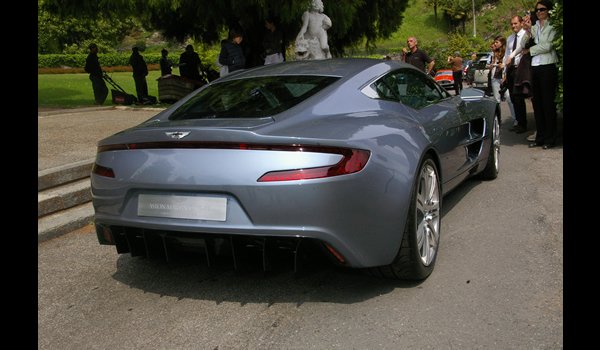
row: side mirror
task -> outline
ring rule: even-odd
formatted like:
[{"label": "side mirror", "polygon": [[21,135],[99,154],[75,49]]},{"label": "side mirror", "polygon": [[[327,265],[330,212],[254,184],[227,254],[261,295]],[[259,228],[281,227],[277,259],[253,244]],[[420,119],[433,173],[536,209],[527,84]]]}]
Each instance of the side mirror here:
[{"label": "side mirror", "polygon": [[485,92],[479,89],[471,88],[466,88],[461,90],[460,94],[460,98],[465,101],[469,101],[478,100],[484,97],[485,96]]}]

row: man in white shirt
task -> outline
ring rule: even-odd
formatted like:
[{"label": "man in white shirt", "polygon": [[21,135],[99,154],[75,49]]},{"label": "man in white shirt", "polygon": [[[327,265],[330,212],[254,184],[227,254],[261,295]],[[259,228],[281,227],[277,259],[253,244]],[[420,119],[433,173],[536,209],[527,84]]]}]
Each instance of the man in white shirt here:
[{"label": "man in white shirt", "polygon": [[527,129],[526,106],[524,96],[519,94],[513,94],[513,89],[516,70],[522,55],[521,40],[526,32],[522,27],[523,20],[521,16],[514,16],[511,20],[511,28],[515,34],[510,35],[507,41],[506,49],[504,59],[504,63],[506,68],[504,72],[505,76],[504,78],[507,83],[510,97],[513,107],[511,110],[513,112],[513,116],[518,124],[509,129],[509,131],[516,131],[516,133],[525,133]]}]

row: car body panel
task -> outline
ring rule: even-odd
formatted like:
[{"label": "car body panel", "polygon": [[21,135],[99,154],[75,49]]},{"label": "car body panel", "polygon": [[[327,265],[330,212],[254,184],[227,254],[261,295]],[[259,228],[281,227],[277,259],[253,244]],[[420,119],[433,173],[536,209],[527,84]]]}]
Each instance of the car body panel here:
[{"label": "car body panel", "polygon": [[[490,122],[497,111],[497,102],[483,97],[464,99],[451,96],[421,72],[403,63],[363,59],[329,59],[318,61],[297,61],[237,72],[206,85],[146,122],[100,141],[95,164],[114,171],[114,178],[92,173],[91,177],[95,222],[98,227],[120,227],[185,233],[189,235],[207,236],[309,238],[327,244],[343,257],[346,266],[369,267],[389,264],[398,252],[407,215],[414,181],[420,162],[427,153],[434,155],[441,166],[442,187],[446,193],[467,177],[481,171],[486,162],[490,143]],[[259,118],[168,120],[175,111],[196,95],[216,84],[285,75],[332,76],[338,79],[311,97],[280,113]],[[202,203],[207,198],[217,198],[226,203],[226,220],[210,220],[140,215],[140,195],[145,205],[148,198],[188,199],[194,203]],[[269,172],[334,166],[343,156],[327,149],[369,151],[368,161],[360,171],[344,175],[296,181],[258,182],[260,177]],[[401,76],[407,72],[429,85],[440,97],[439,101],[410,106],[418,99],[400,101],[374,97],[372,87],[391,75]],[[478,152],[474,152],[473,143],[479,143]]]}]

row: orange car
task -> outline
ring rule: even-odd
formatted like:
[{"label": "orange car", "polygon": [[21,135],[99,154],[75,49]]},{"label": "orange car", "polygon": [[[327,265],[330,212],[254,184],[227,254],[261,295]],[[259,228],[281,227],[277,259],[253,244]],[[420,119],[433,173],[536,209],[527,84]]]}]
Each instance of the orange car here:
[{"label": "orange car", "polygon": [[447,69],[449,70],[441,70],[437,71],[436,76],[435,74],[434,80],[439,84],[446,89],[449,89],[454,90],[454,81],[453,74],[452,70]]}]

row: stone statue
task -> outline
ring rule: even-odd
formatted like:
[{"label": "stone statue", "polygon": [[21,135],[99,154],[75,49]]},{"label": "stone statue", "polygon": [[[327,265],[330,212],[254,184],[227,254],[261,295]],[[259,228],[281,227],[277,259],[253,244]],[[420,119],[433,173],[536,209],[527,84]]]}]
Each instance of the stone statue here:
[{"label": "stone statue", "polygon": [[303,24],[295,42],[295,55],[297,60],[330,58],[332,57],[329,50],[329,46],[327,42],[327,34],[326,30],[330,28],[332,24],[331,20],[327,15],[323,14],[324,6],[321,0],[313,0],[306,12],[302,16]]}]

